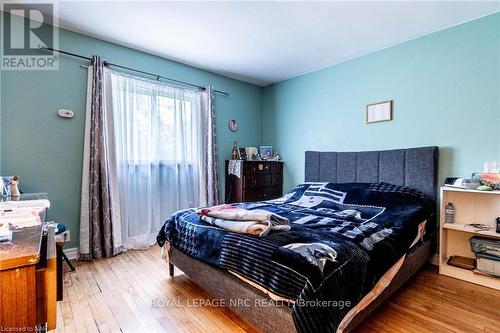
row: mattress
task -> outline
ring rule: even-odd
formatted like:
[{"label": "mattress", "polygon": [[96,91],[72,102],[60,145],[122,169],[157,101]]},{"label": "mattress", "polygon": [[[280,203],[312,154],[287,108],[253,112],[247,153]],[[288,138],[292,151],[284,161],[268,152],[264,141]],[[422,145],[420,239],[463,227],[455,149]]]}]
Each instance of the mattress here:
[{"label": "mattress", "polygon": [[[416,239],[422,239],[424,230],[430,235],[434,222],[422,224],[422,220],[433,221],[435,203],[417,191],[388,184],[356,184],[308,183],[299,185],[281,199],[257,203],[243,203],[238,205],[247,209],[265,209],[290,219],[292,230],[284,233],[274,233],[262,238],[228,232],[200,222],[193,210],[181,211],[169,218],[158,235],[158,242],[161,246],[166,240],[183,252],[195,258],[229,271],[279,298],[293,301],[292,314],[296,328],[299,332],[334,331],[341,325],[344,318],[354,311],[360,302],[364,301],[381,281],[390,281],[390,276],[385,275],[401,261]],[[350,306],[339,308],[340,302]]]},{"label": "mattress", "polygon": [[[362,301],[355,306],[353,313],[358,313],[372,302],[390,283],[394,277],[399,271],[406,256],[405,254],[389,269],[370,292],[365,297]],[[286,298],[278,295],[267,289],[263,286],[256,283],[233,271],[228,270],[228,272],[249,285],[259,290],[273,300],[277,302],[285,302],[291,305],[295,303],[295,299]],[[417,235],[407,251],[410,252],[421,242],[424,240],[427,230],[426,231],[427,220],[423,220],[417,227]]]}]

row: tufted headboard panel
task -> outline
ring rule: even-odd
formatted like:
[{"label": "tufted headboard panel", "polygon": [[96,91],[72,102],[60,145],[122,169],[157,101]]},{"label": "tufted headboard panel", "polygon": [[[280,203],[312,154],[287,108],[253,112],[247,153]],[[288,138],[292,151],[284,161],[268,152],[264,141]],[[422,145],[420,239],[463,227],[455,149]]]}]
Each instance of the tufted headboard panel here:
[{"label": "tufted headboard panel", "polygon": [[356,182],[360,183],[383,182],[406,186],[418,189],[433,199],[437,198],[438,147],[422,147],[416,148],[389,150],[354,152],[329,152],[305,151],[305,182],[328,182],[341,183]]}]

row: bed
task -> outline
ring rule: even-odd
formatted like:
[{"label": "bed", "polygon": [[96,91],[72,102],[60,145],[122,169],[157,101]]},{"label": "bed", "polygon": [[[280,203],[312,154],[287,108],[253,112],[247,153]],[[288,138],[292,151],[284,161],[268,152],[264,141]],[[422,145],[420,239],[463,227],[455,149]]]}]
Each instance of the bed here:
[{"label": "bed", "polygon": [[[330,243],[320,241],[331,246],[329,255],[335,258],[310,265],[295,247],[290,253],[289,243],[300,244],[301,227],[312,222],[301,216],[299,224],[292,223],[294,229],[290,232],[270,235],[273,242],[249,236],[212,230],[199,232],[200,223],[185,223],[192,212],[184,211],[170,218],[159,233],[158,244],[169,244],[168,257],[171,275],[175,266],[192,278],[195,283],[217,298],[226,300],[225,304],[238,314],[252,322],[261,332],[275,332],[350,331],[355,327],[424,265],[434,251],[435,218],[438,153],[437,146],[405,149],[362,152],[323,152],[309,151],[305,153],[305,185],[300,185],[281,201],[263,203],[267,209],[282,209],[285,215],[298,198],[302,199],[307,191],[337,196],[314,214],[321,215],[314,225],[331,226],[343,232]],[[248,252],[252,246],[263,249],[273,244],[280,243],[279,252],[273,248],[272,269],[279,272],[270,277],[258,271],[272,261],[260,263],[264,266],[251,266],[251,275],[245,266],[254,264],[248,258],[234,258],[234,252]],[[361,212],[360,216],[352,216],[334,221],[322,213],[334,207],[333,212]],[[330,300],[324,293],[335,293],[336,303],[329,303],[324,307],[308,301],[313,299]],[[361,232],[358,227],[372,224],[374,229],[367,238],[363,227]],[[201,245],[214,243],[227,251],[210,248],[199,249]],[[348,308],[340,308],[341,299],[353,300]],[[352,250],[351,257],[343,259],[341,255]],[[364,219],[362,224],[354,223],[361,215]],[[314,234],[307,234],[306,240],[315,239]],[[303,277],[307,286],[300,289]],[[405,215],[407,205],[411,214]],[[262,256],[266,258],[266,251],[262,251]],[[362,204],[365,199],[371,204]],[[384,215],[384,222],[378,222]],[[413,221],[406,223],[410,216]]]}]

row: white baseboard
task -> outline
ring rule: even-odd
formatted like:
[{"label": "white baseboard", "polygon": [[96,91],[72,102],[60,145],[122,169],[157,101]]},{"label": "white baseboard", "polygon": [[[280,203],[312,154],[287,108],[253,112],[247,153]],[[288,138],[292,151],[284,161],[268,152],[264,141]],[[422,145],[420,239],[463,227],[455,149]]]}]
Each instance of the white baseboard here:
[{"label": "white baseboard", "polygon": [[68,258],[68,259],[73,260],[77,260],[79,257],[79,252],[77,247],[73,247],[75,248],[66,248],[65,247],[64,252]]}]

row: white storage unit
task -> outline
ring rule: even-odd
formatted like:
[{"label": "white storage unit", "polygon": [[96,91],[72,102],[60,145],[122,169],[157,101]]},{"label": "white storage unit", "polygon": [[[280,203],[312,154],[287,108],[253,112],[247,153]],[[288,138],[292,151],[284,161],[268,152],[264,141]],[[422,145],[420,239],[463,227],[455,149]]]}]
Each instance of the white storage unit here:
[{"label": "white storage unit", "polygon": [[[439,272],[442,274],[474,283],[500,290],[500,278],[479,273],[479,272],[447,265],[448,258],[454,255],[475,258],[475,254],[471,251],[469,240],[473,235],[478,235],[495,239],[500,239],[500,233],[496,233],[495,228],[495,219],[500,216],[500,191],[485,192],[473,190],[465,190],[448,187],[442,187],[440,193],[440,232],[439,255]],[[452,202],[456,210],[455,223],[445,223],[445,207],[448,202]],[[488,230],[479,230],[469,225],[474,223],[488,225]],[[484,260],[481,264],[485,264]]]}]

